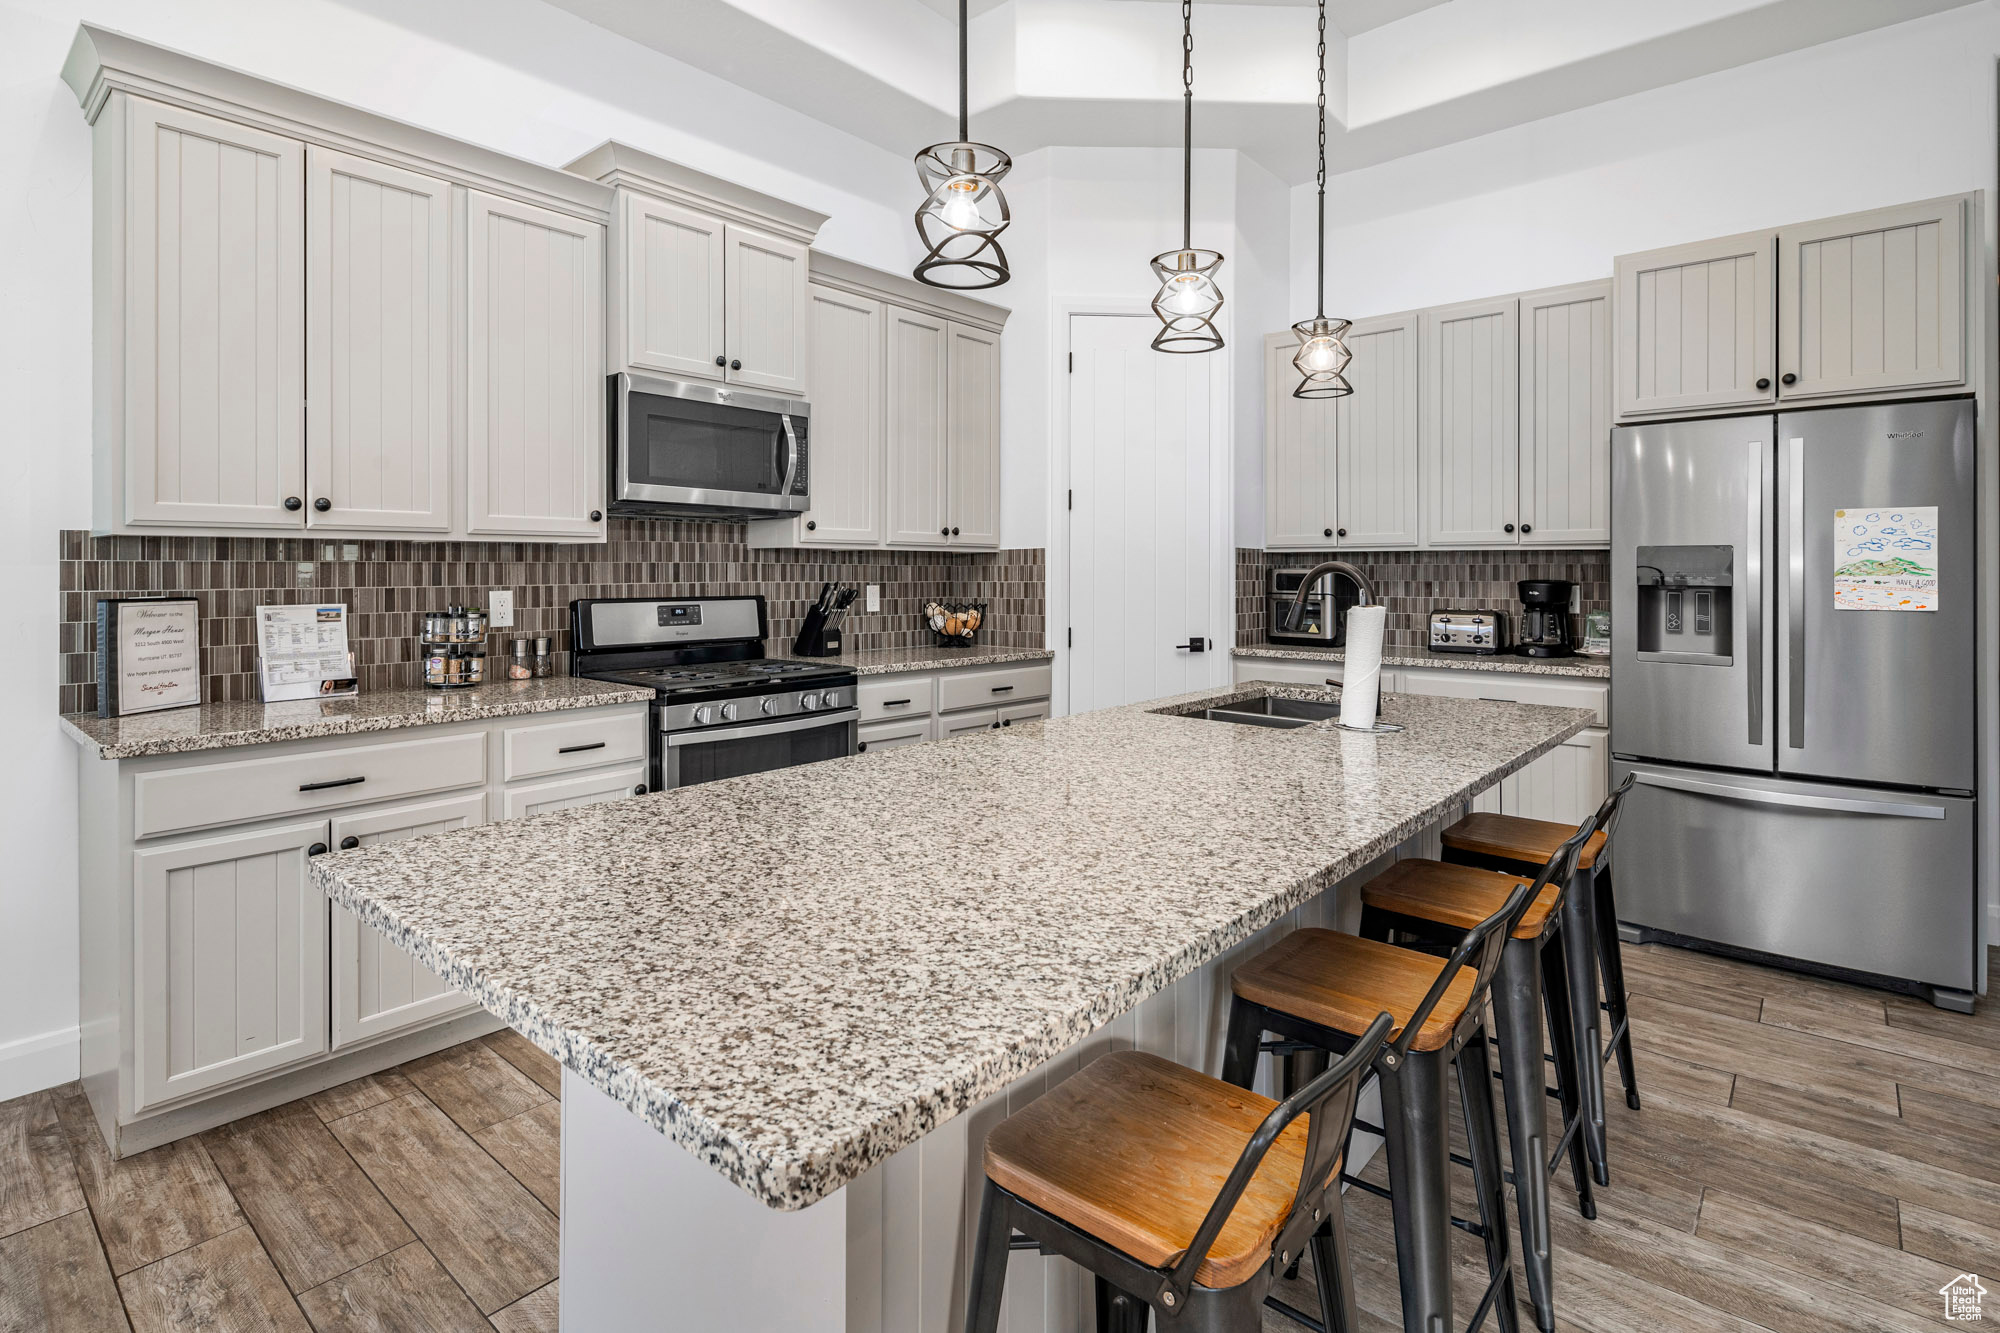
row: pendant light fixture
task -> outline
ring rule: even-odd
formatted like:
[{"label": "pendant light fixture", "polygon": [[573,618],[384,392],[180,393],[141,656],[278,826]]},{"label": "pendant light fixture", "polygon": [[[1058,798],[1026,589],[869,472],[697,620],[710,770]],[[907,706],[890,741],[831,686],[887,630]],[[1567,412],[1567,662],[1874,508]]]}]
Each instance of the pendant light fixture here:
[{"label": "pendant light fixture", "polygon": [[1302,377],[1292,396],[1303,399],[1337,398],[1351,394],[1354,389],[1343,373],[1352,358],[1344,339],[1352,321],[1325,316],[1326,78],[1326,0],[1318,0],[1318,146],[1317,313],[1312,319],[1298,322],[1291,328],[1301,344],[1292,361]]},{"label": "pendant light fixture", "polygon": [[997,287],[1010,279],[1006,257],[996,238],[1010,223],[1009,207],[998,183],[1012,167],[1009,155],[992,146],[969,141],[967,99],[967,1],[959,0],[959,104],[957,141],[934,144],[918,153],[914,163],[927,195],[914,217],[926,254],[912,274],[918,280],[936,287],[967,290]]},{"label": "pendant light fixture", "polygon": [[1200,353],[1220,349],[1224,341],[1213,321],[1224,300],[1215,276],[1225,257],[1218,251],[1193,249],[1191,235],[1192,146],[1192,47],[1191,18],[1192,0],[1183,0],[1184,164],[1183,247],[1153,257],[1150,266],[1162,285],[1151,306],[1164,325],[1151,344],[1154,350],[1171,353]]}]

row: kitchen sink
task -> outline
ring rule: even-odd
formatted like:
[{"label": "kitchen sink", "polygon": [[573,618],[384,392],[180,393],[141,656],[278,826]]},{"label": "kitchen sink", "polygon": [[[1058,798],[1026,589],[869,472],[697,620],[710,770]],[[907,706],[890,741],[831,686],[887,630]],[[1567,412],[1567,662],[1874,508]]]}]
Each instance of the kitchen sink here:
[{"label": "kitchen sink", "polygon": [[1338,699],[1317,700],[1266,695],[1206,709],[1202,715],[1207,720],[1286,729],[1305,727],[1315,722],[1338,717],[1340,709]]}]

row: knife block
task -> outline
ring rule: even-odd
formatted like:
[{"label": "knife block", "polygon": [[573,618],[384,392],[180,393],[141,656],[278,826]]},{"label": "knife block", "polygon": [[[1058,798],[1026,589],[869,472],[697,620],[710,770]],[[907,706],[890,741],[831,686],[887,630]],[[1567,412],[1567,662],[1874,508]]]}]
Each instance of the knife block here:
[{"label": "knife block", "polygon": [[827,657],[840,655],[842,649],[843,637],[840,622],[845,615],[837,611],[830,620],[828,614],[815,607],[810,609],[792,647],[793,655],[808,657]]}]

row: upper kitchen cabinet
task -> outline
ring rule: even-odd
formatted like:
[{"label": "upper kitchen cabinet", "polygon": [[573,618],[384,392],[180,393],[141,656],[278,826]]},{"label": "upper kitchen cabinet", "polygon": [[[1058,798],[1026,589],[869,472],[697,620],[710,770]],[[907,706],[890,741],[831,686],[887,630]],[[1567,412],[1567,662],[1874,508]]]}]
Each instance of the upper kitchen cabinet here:
[{"label": "upper kitchen cabinet", "polygon": [[602,532],[606,476],[602,342],[603,228],[557,212],[472,191],[468,202],[466,312],[468,532],[481,536],[586,537]]},{"label": "upper kitchen cabinet", "polygon": [[603,234],[613,196],[609,188],[83,24],[62,72],[93,128],[94,529],[103,534],[529,536],[558,541],[602,541],[603,434]]},{"label": "upper kitchen cabinet", "polygon": [[1291,394],[1301,378],[1291,361],[1299,345],[1295,336],[1288,332],[1268,335],[1265,340],[1266,412],[1265,420],[1266,546],[1286,550],[1326,550],[1336,546],[1337,496],[1335,446],[1336,403],[1330,399],[1298,399]]},{"label": "upper kitchen cabinet", "polygon": [[1775,402],[1774,346],[1773,235],[1759,232],[1618,257],[1614,264],[1617,339],[1616,388],[1619,417],[1751,409]]},{"label": "upper kitchen cabinet", "polygon": [[1612,415],[1610,358],[1611,282],[1599,281],[1522,295],[1520,304],[1520,540],[1526,546],[1605,546],[1609,544],[1609,435]]},{"label": "upper kitchen cabinet", "polygon": [[1420,313],[1420,427],[1424,541],[1433,548],[1519,544],[1518,299],[1509,297],[1430,309]]},{"label": "upper kitchen cabinet", "polygon": [[1419,493],[1419,319],[1414,313],[1357,320],[1345,338],[1353,356],[1346,374],[1355,392],[1334,401],[1338,507],[1334,541],[1347,549],[1378,549],[1415,546],[1420,538]]},{"label": "upper kitchen cabinet", "polygon": [[567,170],[616,189],[612,219],[607,332],[610,370],[713,380],[797,396],[808,397],[809,248],[826,215],[609,141],[568,165]]},{"label": "upper kitchen cabinet", "polygon": [[1973,196],[1961,195],[1783,228],[1778,232],[1778,396],[1787,401],[1843,396],[1962,391],[1968,380],[1968,257],[1975,204]]},{"label": "upper kitchen cabinet", "polygon": [[995,549],[999,546],[1001,335],[1008,311],[979,300],[814,252],[805,319],[810,404],[810,508],[799,516],[750,522],[747,537],[752,547],[924,547],[949,550]]}]

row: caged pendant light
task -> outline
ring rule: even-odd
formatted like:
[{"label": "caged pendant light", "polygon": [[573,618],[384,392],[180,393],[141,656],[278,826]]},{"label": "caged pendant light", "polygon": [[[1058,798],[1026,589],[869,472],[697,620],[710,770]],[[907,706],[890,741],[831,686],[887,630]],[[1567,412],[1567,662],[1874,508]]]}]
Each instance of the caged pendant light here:
[{"label": "caged pendant light", "polygon": [[959,100],[958,141],[934,144],[918,153],[914,163],[927,195],[915,214],[916,227],[927,252],[912,274],[917,280],[941,288],[973,290],[997,287],[1011,278],[998,236],[1010,223],[1010,212],[998,183],[1011,168],[1011,158],[996,147],[969,141],[967,101],[967,2],[959,0]]},{"label": "caged pendant light", "polygon": [[1151,267],[1161,285],[1151,307],[1164,326],[1150,344],[1154,350],[1171,353],[1200,353],[1221,349],[1224,340],[1213,322],[1224,301],[1216,276],[1224,258],[1220,251],[1193,249],[1191,238],[1192,143],[1192,50],[1191,17],[1192,0],[1183,0],[1184,164],[1183,246],[1179,250],[1162,253],[1151,260]]},{"label": "caged pendant light", "polygon": [[1318,225],[1316,254],[1318,285],[1317,313],[1312,319],[1298,322],[1291,328],[1301,344],[1292,361],[1302,377],[1292,396],[1303,399],[1337,398],[1351,394],[1354,389],[1343,373],[1352,358],[1344,339],[1352,321],[1325,316],[1326,76],[1326,1],[1318,0]]}]

